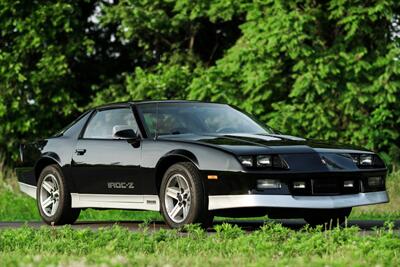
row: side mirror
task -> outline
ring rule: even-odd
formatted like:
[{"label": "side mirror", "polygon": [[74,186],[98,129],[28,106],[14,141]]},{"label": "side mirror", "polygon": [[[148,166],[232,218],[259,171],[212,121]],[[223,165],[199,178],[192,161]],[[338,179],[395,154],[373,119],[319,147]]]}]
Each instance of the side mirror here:
[{"label": "side mirror", "polygon": [[136,140],[139,139],[139,137],[135,131],[131,126],[125,125],[115,125],[113,128],[113,138],[116,139]]}]

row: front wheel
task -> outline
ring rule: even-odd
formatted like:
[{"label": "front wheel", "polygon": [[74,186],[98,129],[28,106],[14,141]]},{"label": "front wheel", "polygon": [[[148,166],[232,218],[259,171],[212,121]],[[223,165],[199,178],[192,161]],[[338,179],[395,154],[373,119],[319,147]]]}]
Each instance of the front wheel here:
[{"label": "front wheel", "polygon": [[334,209],[328,210],[329,209],[323,210],[314,210],[304,217],[305,221],[312,226],[320,225],[324,225],[330,228],[330,227],[334,227],[343,224],[346,220],[346,219],[350,214],[352,209],[351,207],[349,208]]},{"label": "front wheel", "polygon": [[39,179],[37,186],[37,203],[40,215],[44,221],[48,224],[61,225],[74,223],[80,214],[80,209],[71,208],[71,196],[60,168],[56,165],[50,165],[45,167],[41,173]]},{"label": "front wheel", "polygon": [[212,216],[208,211],[208,201],[200,174],[196,167],[191,163],[187,162],[183,162],[172,165],[165,173],[161,184],[160,193],[161,212],[167,224],[172,228],[179,228],[187,224],[200,224],[201,226],[206,228],[212,224]]}]

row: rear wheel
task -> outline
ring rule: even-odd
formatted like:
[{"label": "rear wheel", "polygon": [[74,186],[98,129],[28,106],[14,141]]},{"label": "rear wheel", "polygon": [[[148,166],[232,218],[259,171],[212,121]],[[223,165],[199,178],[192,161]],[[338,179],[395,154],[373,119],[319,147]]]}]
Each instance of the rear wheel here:
[{"label": "rear wheel", "polygon": [[304,218],[305,221],[312,226],[320,225],[324,225],[329,228],[337,226],[343,224],[346,220],[346,219],[350,214],[352,209],[351,207],[349,208],[336,209],[326,210],[315,210],[310,212],[310,214],[306,215]]},{"label": "rear wheel", "polygon": [[212,224],[213,216],[208,211],[208,200],[205,193],[205,189],[198,170],[192,163],[187,162],[183,162],[172,165],[165,173],[161,185],[160,192],[161,212],[167,224],[172,228],[179,228],[187,224],[201,224],[201,226],[206,228]]},{"label": "rear wheel", "polygon": [[48,224],[60,225],[65,224],[71,224],[75,222],[80,213],[80,209],[71,208],[71,196],[60,168],[56,165],[49,165],[43,169],[40,175],[37,187],[37,203],[40,215],[44,221]]}]

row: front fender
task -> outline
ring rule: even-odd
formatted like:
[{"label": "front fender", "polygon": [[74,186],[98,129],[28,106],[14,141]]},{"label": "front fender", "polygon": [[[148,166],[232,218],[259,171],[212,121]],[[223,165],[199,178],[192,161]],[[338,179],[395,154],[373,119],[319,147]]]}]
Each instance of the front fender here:
[{"label": "front fender", "polygon": [[165,158],[174,157],[181,157],[191,162],[198,167],[199,165],[199,163],[197,157],[191,152],[187,150],[183,149],[175,149],[177,150],[173,150],[165,154],[160,160],[161,161],[167,159]]}]

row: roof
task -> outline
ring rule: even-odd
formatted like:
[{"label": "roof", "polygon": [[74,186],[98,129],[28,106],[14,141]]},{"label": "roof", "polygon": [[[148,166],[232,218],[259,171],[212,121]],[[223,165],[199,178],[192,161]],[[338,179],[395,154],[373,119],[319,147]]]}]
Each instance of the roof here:
[{"label": "roof", "polygon": [[194,103],[192,102],[199,103],[205,103],[205,102],[193,100],[138,100],[136,101],[130,101],[111,103],[102,105],[95,107],[94,108],[94,109],[98,109],[114,107],[125,107],[130,105],[141,104],[161,103]]},{"label": "roof", "polygon": [[191,100],[140,100],[138,101],[132,101],[129,103],[136,104],[140,104],[157,103],[190,103],[195,102],[200,103],[203,101]]}]

